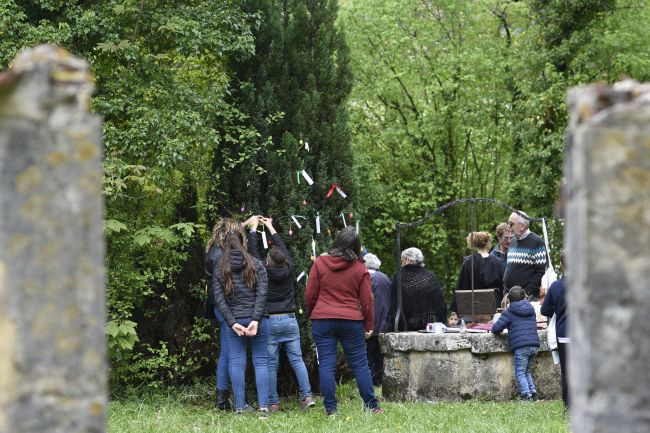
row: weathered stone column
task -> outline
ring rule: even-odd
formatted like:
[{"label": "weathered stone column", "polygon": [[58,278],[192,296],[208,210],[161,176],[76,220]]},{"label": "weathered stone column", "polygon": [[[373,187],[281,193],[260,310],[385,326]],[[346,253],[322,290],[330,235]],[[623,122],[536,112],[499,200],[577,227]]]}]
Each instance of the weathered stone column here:
[{"label": "weathered stone column", "polygon": [[566,213],[567,287],[570,306],[570,329],[569,364],[572,411],[572,432],[650,432],[650,250],[650,86],[627,81],[613,86],[595,85],[572,89],[568,98],[570,116],[565,173],[567,180],[564,196]]},{"label": "weathered stone column", "polygon": [[87,113],[87,106],[93,87],[87,64],[64,50],[51,46],[40,46],[18,54],[10,70],[0,75],[0,433],[57,432],[62,433],[105,431],[106,377],[104,322],[104,272],[101,122],[100,117]]}]

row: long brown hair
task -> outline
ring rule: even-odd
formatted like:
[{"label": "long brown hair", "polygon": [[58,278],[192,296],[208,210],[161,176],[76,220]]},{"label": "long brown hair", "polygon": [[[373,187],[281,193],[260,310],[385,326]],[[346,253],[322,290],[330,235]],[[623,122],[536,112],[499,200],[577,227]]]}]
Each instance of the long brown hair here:
[{"label": "long brown hair", "polygon": [[246,285],[254,291],[257,278],[257,270],[253,258],[246,250],[243,245],[243,235],[238,231],[231,231],[226,234],[223,247],[223,254],[220,265],[220,270],[223,277],[224,285],[224,291],[227,298],[234,298],[235,287],[233,282],[231,265],[232,251],[237,250],[243,254],[243,265],[242,272]]},{"label": "long brown hair", "polygon": [[234,219],[230,218],[222,218],[214,227],[212,231],[211,237],[206,246],[206,253],[208,253],[213,246],[216,245],[222,248],[224,247],[225,241],[226,236],[229,232],[234,231],[240,232],[245,241],[245,236],[243,228],[240,222]]}]

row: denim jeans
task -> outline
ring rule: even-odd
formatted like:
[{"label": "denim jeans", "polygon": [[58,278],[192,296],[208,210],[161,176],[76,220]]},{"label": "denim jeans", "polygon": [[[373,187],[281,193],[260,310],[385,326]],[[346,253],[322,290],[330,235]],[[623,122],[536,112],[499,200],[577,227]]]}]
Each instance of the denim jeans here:
[{"label": "denim jeans", "polygon": [[271,315],[268,320],[269,330],[268,357],[267,355],[268,367],[269,399],[269,404],[277,404],[280,402],[277,390],[277,372],[279,361],[281,347],[284,347],[288,360],[294,371],[299,384],[301,400],[308,396],[312,396],[307,370],[303,360],[301,351],[300,330],[294,313],[284,315]]},{"label": "denim jeans", "polygon": [[523,347],[514,351],[514,361],[515,375],[519,385],[520,393],[521,397],[525,397],[536,393],[536,389],[530,371],[533,362],[539,349],[535,347]]},{"label": "denim jeans", "polygon": [[218,361],[216,367],[217,389],[223,391],[228,390],[229,379],[228,364],[228,341],[226,337],[229,326],[220,312],[218,308],[214,307],[214,313],[219,323],[220,331],[220,351]]},{"label": "denim jeans", "polygon": [[[247,345],[251,343],[252,358],[255,375],[256,386],[258,397],[258,403],[260,407],[268,407],[268,383],[267,360],[268,330],[268,322],[266,317],[259,321],[257,333],[254,337],[239,336],[233,331],[231,327],[227,327],[229,373],[233,391],[234,399],[234,407],[236,411],[244,408],[245,400],[245,373],[247,362]],[[237,323],[245,327],[250,324],[251,318],[245,319],[237,319]]]},{"label": "denim jeans", "polygon": [[347,360],[352,370],[361,396],[366,408],[375,408],[377,405],[370,372],[366,355],[364,323],[360,321],[337,319],[314,319],[312,323],[312,334],[316,345],[319,367],[320,388],[324,399],[325,410],[329,413],[336,411],[337,405],[336,394],[336,382],[335,377],[337,357],[337,343],[340,342]]}]

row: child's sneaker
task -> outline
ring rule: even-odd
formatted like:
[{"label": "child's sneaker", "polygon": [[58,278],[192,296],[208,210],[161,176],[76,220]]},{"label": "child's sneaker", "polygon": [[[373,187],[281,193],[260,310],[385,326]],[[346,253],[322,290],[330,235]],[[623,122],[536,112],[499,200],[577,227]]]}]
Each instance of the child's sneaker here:
[{"label": "child's sneaker", "polygon": [[271,404],[269,407],[269,412],[271,413],[280,411],[280,404],[278,403],[274,403],[276,404]]},{"label": "child's sneaker", "polygon": [[377,406],[373,408],[372,407],[371,412],[374,414],[381,414],[385,413],[383,409],[379,406]]},{"label": "child's sneaker", "polygon": [[308,409],[309,408],[315,406],[315,403],[312,397],[310,396],[306,396],[301,402],[301,409],[304,410]]},{"label": "child's sneaker", "polygon": [[331,409],[333,410],[326,410],[326,415],[329,417],[335,417],[337,414],[337,410],[335,409]]},{"label": "child's sneaker", "polygon": [[521,401],[524,402],[528,403],[529,402],[533,402],[533,398],[532,395],[528,394],[524,396],[521,396]]},{"label": "child's sneaker", "polygon": [[533,401],[538,401],[539,399],[538,395],[535,391],[534,393],[532,393],[531,397]]}]

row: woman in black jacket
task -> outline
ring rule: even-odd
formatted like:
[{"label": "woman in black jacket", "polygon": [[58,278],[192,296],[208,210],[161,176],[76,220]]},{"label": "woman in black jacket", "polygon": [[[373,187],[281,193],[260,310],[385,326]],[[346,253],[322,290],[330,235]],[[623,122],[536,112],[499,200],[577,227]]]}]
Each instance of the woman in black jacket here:
[{"label": "woman in black jacket", "polygon": [[[472,255],[464,257],[463,263],[457,280],[456,291],[463,290],[467,290],[494,289],[495,307],[498,308],[501,304],[503,296],[503,268],[499,259],[495,256],[490,254],[490,250],[492,242],[492,237],[490,233],[486,232],[471,232],[466,238],[466,242],[469,249],[476,249],[479,251]],[[451,311],[457,312],[456,297],[454,294],[451,307]]]},{"label": "woman in black jacket", "polygon": [[243,235],[237,231],[232,231],[227,234],[223,247],[223,254],[213,274],[212,283],[214,302],[223,316],[228,326],[227,332],[229,373],[233,390],[235,412],[239,414],[243,413],[245,402],[245,382],[246,354],[248,344],[250,341],[260,411],[268,413],[268,384],[267,361],[268,329],[266,316],[267,286],[267,275],[262,263],[250,255],[243,246],[244,240]]},{"label": "woman in black jacket", "polygon": [[[273,227],[271,219],[260,217],[259,220],[265,225],[272,237],[274,247],[269,251],[265,263],[268,279],[268,289],[267,306],[269,318],[268,371],[270,412],[274,412],[280,410],[280,402],[277,390],[277,372],[280,356],[280,349],[284,348],[287,358],[295,373],[299,384],[301,408],[306,409],[315,405],[313,398],[307,370],[302,357],[300,329],[296,318],[295,311],[294,263],[288,249],[280,236]],[[248,251],[255,257],[261,260],[256,233],[257,221],[254,220],[248,239]]]}]

